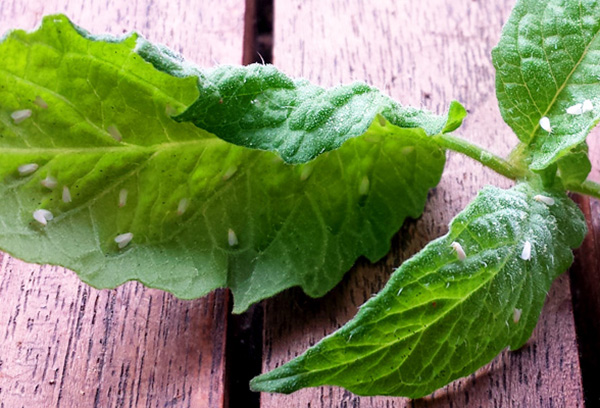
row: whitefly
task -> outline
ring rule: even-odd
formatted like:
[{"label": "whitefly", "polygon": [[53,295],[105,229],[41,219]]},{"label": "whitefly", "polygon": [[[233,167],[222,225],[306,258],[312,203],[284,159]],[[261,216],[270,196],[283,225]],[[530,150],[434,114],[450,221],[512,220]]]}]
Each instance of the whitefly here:
[{"label": "whitefly", "polygon": [[233,247],[239,244],[238,239],[236,234],[234,230],[230,228],[229,227],[228,234],[228,243],[230,247]]},{"label": "whitefly", "polygon": [[533,197],[535,201],[543,203],[549,206],[551,206],[555,204],[555,200],[552,198],[547,196],[541,195],[536,195]]},{"label": "whitefly", "polygon": [[122,234],[121,234],[116,237],[115,237],[114,241],[118,244],[119,249],[122,249],[126,247],[132,240],[134,235],[130,232]]},{"label": "whitefly", "polygon": [[45,209],[38,209],[33,212],[33,218],[39,223],[44,226],[46,226],[48,221],[52,220],[54,218],[52,213],[49,211]]},{"label": "whitefly", "polygon": [[461,244],[455,241],[453,242],[452,242],[450,246],[453,248],[456,253],[457,256],[460,261],[464,261],[466,258],[466,254]]},{"label": "whitefly", "polygon": [[539,122],[541,128],[547,132],[550,133],[552,132],[552,127],[550,123],[550,121],[548,117],[545,116],[541,118]]},{"label": "whitefly", "polygon": [[530,260],[531,258],[531,243],[528,241],[527,240],[524,244],[520,257],[524,260]]},{"label": "whitefly", "polygon": [[14,123],[18,124],[24,121],[32,116],[32,112],[31,109],[22,109],[24,110],[19,110],[12,112],[11,117],[12,118]]},{"label": "whitefly", "polygon": [[20,176],[26,176],[31,174],[35,172],[39,167],[39,165],[35,163],[27,163],[29,164],[25,164],[18,167],[18,171]]}]

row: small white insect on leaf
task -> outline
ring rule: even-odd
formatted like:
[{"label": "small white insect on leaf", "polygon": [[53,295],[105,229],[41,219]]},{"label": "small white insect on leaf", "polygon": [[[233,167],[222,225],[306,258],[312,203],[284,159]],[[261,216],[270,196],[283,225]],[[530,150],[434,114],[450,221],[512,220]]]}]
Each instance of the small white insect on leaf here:
[{"label": "small white insect on leaf", "polygon": [[237,166],[233,165],[227,169],[222,178],[224,181],[229,179],[237,172],[238,168]]},{"label": "small white insect on leaf", "polygon": [[415,147],[413,146],[408,146],[401,149],[401,153],[406,156],[410,155],[411,154],[415,151]]},{"label": "small white insect on leaf", "polygon": [[228,234],[228,242],[229,246],[233,247],[237,245],[238,245],[238,239],[236,234],[234,230],[230,228],[229,227]]},{"label": "small white insect on leaf", "polygon": [[133,238],[133,234],[130,232],[122,234],[121,234],[116,237],[115,237],[114,241],[118,244],[119,249],[121,249],[125,247],[131,242]]},{"label": "small white insect on leaf", "polygon": [[366,176],[364,176],[361,181],[358,191],[361,196],[365,195],[369,192],[370,184],[369,178]]},{"label": "small white insect on leaf", "polygon": [[127,203],[128,194],[128,190],[126,189],[121,189],[119,193],[119,202],[118,204],[120,208],[124,207]]},{"label": "small white insect on leaf", "polygon": [[172,106],[173,105],[167,104],[165,108],[165,112],[167,116],[173,116],[177,114],[177,110]]},{"label": "small white insect on leaf", "polygon": [[513,311],[513,321],[516,325],[519,322],[522,314],[522,309],[514,308]]},{"label": "small white insect on leaf", "polygon": [[400,288],[399,289],[397,293],[397,296],[399,296],[402,292],[404,288],[402,287]]},{"label": "small white insect on leaf", "polygon": [[302,168],[300,177],[301,181],[304,181],[308,179],[312,173],[313,171],[313,165],[311,164],[307,164]]},{"label": "small white insect on leaf", "polygon": [[552,129],[549,118],[544,116],[544,117],[541,118],[539,122],[541,128],[547,132],[550,133],[552,132]]},{"label": "small white insect on leaf", "polygon": [[555,200],[553,198],[541,195],[536,195],[533,197],[535,201],[541,202],[549,206],[551,206],[555,204]]},{"label": "small white insect on leaf", "polygon": [[520,254],[521,259],[526,260],[530,260],[531,258],[531,243],[528,241],[527,240],[524,244],[521,255]]},{"label": "small white insect on leaf", "polygon": [[40,181],[40,184],[45,187],[49,189],[55,189],[58,184],[57,180],[53,177],[49,175],[46,178]]},{"label": "small white insect on leaf", "polygon": [[18,171],[20,176],[26,176],[31,174],[35,172],[39,167],[39,165],[35,163],[28,163],[30,164],[25,164],[18,167]]},{"label": "small white insect on leaf", "polygon": [[63,186],[62,198],[63,202],[68,203],[70,203],[72,200],[71,194],[69,189],[68,186]]},{"label": "small white insect on leaf", "polygon": [[189,199],[187,198],[183,198],[179,201],[178,205],[177,214],[179,215],[183,215],[186,211],[189,206]]},{"label": "small white insect on leaf", "polygon": [[44,99],[38,95],[37,95],[34,101],[35,104],[40,107],[44,109],[48,109],[48,105]]},{"label": "small white insect on leaf", "polygon": [[14,111],[11,115],[11,117],[16,125],[31,117],[32,113],[31,109],[25,109],[24,110],[20,110]]},{"label": "small white insect on leaf", "polygon": [[590,112],[594,110],[594,106],[590,99],[583,101],[582,109],[582,113],[585,113]]},{"label": "small white insect on leaf", "polygon": [[38,209],[33,212],[33,218],[37,221],[42,225],[45,226],[47,225],[47,221],[49,221],[53,219],[53,215],[50,211],[43,209]]},{"label": "small white insect on leaf", "polygon": [[453,242],[452,242],[450,246],[453,248],[456,253],[458,258],[460,261],[464,261],[466,258],[466,254],[461,245],[461,244],[455,241]]},{"label": "small white insect on leaf", "polygon": [[570,114],[571,115],[581,115],[583,112],[583,104],[579,103],[578,104],[571,106],[570,107],[566,109],[566,113]]},{"label": "small white insect on leaf", "polygon": [[121,134],[117,127],[115,125],[112,125],[108,126],[107,130],[113,139],[117,141],[117,142],[121,142],[122,140],[123,139]]}]

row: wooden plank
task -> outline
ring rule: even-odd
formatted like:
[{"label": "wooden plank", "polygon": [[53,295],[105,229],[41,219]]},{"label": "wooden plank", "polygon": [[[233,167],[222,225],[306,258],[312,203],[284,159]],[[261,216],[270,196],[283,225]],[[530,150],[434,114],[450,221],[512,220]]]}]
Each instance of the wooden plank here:
[{"label": "wooden plank", "polygon": [[586,216],[588,223],[589,232],[582,246],[576,253],[576,260],[570,274],[578,342],[585,399],[588,406],[595,406],[600,403],[600,390],[598,386],[598,367],[600,367],[600,231],[600,200],[577,196],[575,199]]},{"label": "wooden plank", "polygon": [[[582,246],[576,253],[576,261],[571,271],[571,284],[580,357],[584,394],[587,406],[597,406],[600,402],[600,389],[598,385],[598,367],[600,367],[600,213],[600,200],[577,195],[575,199],[586,216],[588,223],[589,232]],[[595,181],[600,181],[600,128],[596,128],[588,137],[589,150],[593,168],[589,178]]]},{"label": "wooden plank", "polygon": [[[384,89],[393,97],[408,105],[422,106],[442,114],[452,99],[456,98],[465,104],[471,113],[460,134],[500,154],[506,154],[517,140],[500,117],[494,90],[494,71],[489,54],[515,1],[432,0],[425,2],[382,0],[375,2],[347,0],[330,1],[275,2],[274,64],[292,76],[302,76],[324,86],[360,80]],[[398,398],[359,398],[339,388],[323,387],[299,391],[289,396],[261,394],[262,408],[287,407],[404,407],[555,406],[574,407],[582,405],[582,394],[568,276],[563,276],[553,286],[542,316],[533,336],[520,351],[503,353],[491,363],[470,377],[455,382],[427,398],[415,401]],[[297,290],[287,292],[265,303],[265,329],[263,349],[263,372],[279,366],[342,325],[356,313],[358,306],[383,287],[393,269],[431,240],[445,233],[450,219],[473,199],[479,189],[488,183],[507,188],[511,183],[469,159],[450,153],[446,171],[438,188],[432,192],[425,213],[419,220],[408,222],[393,242],[391,254],[373,266],[361,260],[339,286],[321,300],[308,299]]]},{"label": "wooden plank", "polygon": [[[0,253],[0,408],[37,407],[142,407],[223,407],[224,403],[226,317],[229,301],[227,292],[219,291],[197,301],[182,301],[160,291],[147,289],[137,283],[129,283],[113,291],[97,291],[82,284],[72,272],[56,267],[29,265]],[[161,0],[150,3],[139,1],[122,2],[114,0],[73,1],[49,0],[41,1],[7,0],[0,2],[0,31],[15,28],[31,29],[37,25],[44,14],[60,11],[66,13],[78,24],[95,33],[108,32],[118,35],[135,29],[151,40],[168,45],[201,65],[211,66],[217,63],[241,63],[243,50],[244,0],[210,0],[200,3]]]}]

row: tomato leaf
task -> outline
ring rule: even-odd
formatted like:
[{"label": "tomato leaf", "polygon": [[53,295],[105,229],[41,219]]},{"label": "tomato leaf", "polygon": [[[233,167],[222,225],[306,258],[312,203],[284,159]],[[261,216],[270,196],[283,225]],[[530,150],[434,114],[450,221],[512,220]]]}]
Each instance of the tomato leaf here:
[{"label": "tomato leaf", "polygon": [[[519,0],[503,30],[499,44],[492,53],[496,74],[496,89],[502,116],[515,132],[521,141],[529,145],[530,167],[535,170],[541,170],[549,166],[584,141],[589,132],[597,123],[600,118],[600,4],[594,0],[565,1],[561,0]],[[545,129],[539,124],[543,117],[548,118],[549,128]]]},{"label": "tomato leaf", "polygon": [[[471,204],[452,221],[447,235],[430,243],[418,254],[401,265],[381,292],[362,306],[354,319],[294,360],[252,380],[251,387],[257,391],[292,393],[300,388],[327,385],[341,386],[358,395],[391,395],[417,398],[428,394],[457,378],[470,374],[493,358],[507,346],[513,349],[521,347],[531,335],[539,316],[548,290],[553,280],[568,268],[574,258],[571,249],[580,245],[586,233],[586,224],[578,207],[562,192],[543,192],[523,183],[509,191],[491,187],[485,188]],[[466,254],[465,260],[459,259],[461,250]]]},{"label": "tomato leaf", "polygon": [[[361,254],[374,261],[388,252],[391,238],[407,216],[418,217],[423,210],[428,190],[438,184],[446,156],[430,136],[461,123],[463,116],[456,104],[448,117],[402,107],[364,83],[325,90],[303,81],[291,80],[271,66],[223,67],[202,71],[161,47],[155,47],[136,34],[118,38],[92,36],[60,15],[46,17],[36,32],[13,31],[0,44],[0,196],[0,248],[26,261],[62,265],[76,271],[84,281],[98,288],[111,288],[131,279],[153,287],[167,290],[182,298],[197,298],[218,287],[231,287],[235,297],[234,311],[241,312],[254,302],[298,284],[311,296],[321,296],[335,285]],[[40,218],[39,208],[51,212],[53,219]]]}]

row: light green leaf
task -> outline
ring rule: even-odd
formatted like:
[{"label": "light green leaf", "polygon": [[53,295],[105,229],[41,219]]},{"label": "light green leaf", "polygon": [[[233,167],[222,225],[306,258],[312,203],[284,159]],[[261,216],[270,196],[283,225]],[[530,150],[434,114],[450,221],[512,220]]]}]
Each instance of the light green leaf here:
[{"label": "light green leaf", "polygon": [[453,131],[457,129],[461,126],[463,121],[467,117],[467,112],[463,105],[456,101],[452,101],[449,108],[448,117],[447,121],[443,129],[442,128],[442,133],[448,133]]},{"label": "light green leaf", "polygon": [[[447,118],[403,108],[364,84],[323,90],[304,81],[294,82],[270,66],[223,67],[203,72],[152,46],[135,34],[122,38],[94,38],[59,15],[46,17],[40,29],[34,33],[11,32],[0,45],[0,243],[2,249],[29,262],[60,264],[76,271],[85,282],[100,288],[114,287],[128,280],[138,280],[149,286],[169,291],[182,298],[197,298],[218,287],[232,288],[237,312],[288,287],[299,285],[311,296],[321,296],[334,286],[360,255],[376,261],[389,251],[390,240],[406,218],[420,216],[429,189],[438,183],[445,161],[444,153],[427,134],[439,132],[446,126]],[[50,210],[54,217],[44,228],[31,216],[38,209]],[[114,238],[132,232],[132,241],[120,250]],[[18,167],[28,164],[40,166],[33,174],[19,174]],[[179,120],[192,120],[204,129],[170,118],[183,112]]]},{"label": "light green leaf", "polygon": [[[552,193],[538,191],[527,184],[521,184],[510,190],[488,187],[461,213],[452,221],[447,235],[431,243],[395,271],[387,285],[377,296],[364,304],[354,319],[294,360],[253,380],[251,386],[254,390],[289,393],[304,387],[339,385],[359,395],[392,395],[416,398],[426,395],[455,379],[469,374],[488,362],[507,346],[515,350],[526,342],[536,324],[548,290],[553,280],[568,268],[573,259],[571,248],[580,246],[586,231],[586,224],[578,207],[561,192]],[[461,261],[452,247],[455,242],[461,244],[467,258]],[[554,200],[554,205],[548,205],[533,198],[540,193]],[[531,246],[530,259],[523,252],[528,242]]]},{"label": "light green leaf", "polygon": [[[546,168],[585,140],[588,133],[597,123],[600,117],[600,4],[597,0],[519,0],[504,28],[500,42],[492,53],[496,74],[496,89],[502,116],[515,132],[521,141],[530,145],[531,168],[538,171]],[[548,117],[552,129],[551,133],[541,128],[539,122],[542,117]],[[584,104],[591,107],[590,111],[583,110]],[[571,110],[574,114],[567,113],[567,109]]]}]

